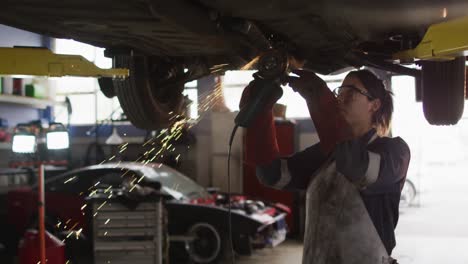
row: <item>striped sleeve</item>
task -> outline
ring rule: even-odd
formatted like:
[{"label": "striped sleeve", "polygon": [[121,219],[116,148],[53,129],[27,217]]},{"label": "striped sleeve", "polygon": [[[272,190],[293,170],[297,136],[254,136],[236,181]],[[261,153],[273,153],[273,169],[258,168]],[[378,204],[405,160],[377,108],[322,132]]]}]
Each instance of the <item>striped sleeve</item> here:
[{"label": "striped sleeve", "polygon": [[357,182],[355,182],[359,189],[363,189],[377,181],[380,171],[380,166],[381,158],[380,154],[374,152],[368,151],[367,152],[368,158],[368,162],[367,169],[363,177]]},{"label": "striped sleeve", "polygon": [[410,150],[406,142],[399,138],[383,138],[377,142],[373,144],[370,144],[368,148],[369,158],[369,165],[365,177],[364,177],[367,182],[365,192],[369,194],[396,192],[401,191],[401,187],[406,177],[407,172],[410,160]]},{"label": "striped sleeve", "polygon": [[326,159],[326,156],[322,154],[319,143],[308,148],[289,157],[276,159],[268,165],[257,166],[257,177],[261,183],[273,188],[285,190],[305,190],[309,182],[312,178],[316,170],[320,168],[320,167]]}]

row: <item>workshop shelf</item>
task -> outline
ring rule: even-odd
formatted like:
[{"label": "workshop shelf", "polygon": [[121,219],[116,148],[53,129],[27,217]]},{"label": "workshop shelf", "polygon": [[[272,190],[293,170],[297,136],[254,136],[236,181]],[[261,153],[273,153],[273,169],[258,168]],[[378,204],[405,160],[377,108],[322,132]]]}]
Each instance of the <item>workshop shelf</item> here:
[{"label": "workshop shelf", "polygon": [[23,96],[12,95],[8,95],[2,94],[4,95],[0,95],[0,103],[3,103],[21,105],[30,106],[36,108],[45,109],[46,107],[55,105],[56,103],[55,101],[46,99],[41,99]]}]

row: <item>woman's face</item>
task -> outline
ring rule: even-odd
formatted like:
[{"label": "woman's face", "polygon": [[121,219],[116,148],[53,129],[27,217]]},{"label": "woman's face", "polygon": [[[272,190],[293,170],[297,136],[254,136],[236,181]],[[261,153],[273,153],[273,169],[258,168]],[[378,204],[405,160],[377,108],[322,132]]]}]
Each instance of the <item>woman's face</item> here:
[{"label": "woman's face", "polygon": [[[379,109],[380,105],[380,99],[373,100],[369,98],[365,95],[360,93],[353,88],[343,88],[338,97],[339,108],[343,115],[346,121],[352,126],[356,126],[371,125],[372,117],[373,113]],[[342,86],[352,86],[356,88],[365,93],[367,93],[367,90],[362,83],[356,76],[349,75],[343,80]]]}]

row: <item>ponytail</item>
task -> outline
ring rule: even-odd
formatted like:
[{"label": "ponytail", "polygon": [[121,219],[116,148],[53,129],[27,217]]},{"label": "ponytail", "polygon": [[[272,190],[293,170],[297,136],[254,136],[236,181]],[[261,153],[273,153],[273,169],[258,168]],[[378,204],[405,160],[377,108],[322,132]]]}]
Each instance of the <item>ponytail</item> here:
[{"label": "ponytail", "polygon": [[382,98],[378,98],[381,100],[381,105],[379,109],[374,113],[372,122],[376,127],[377,131],[380,136],[385,136],[389,134],[391,128],[391,124],[393,109],[393,100],[392,95],[394,94],[390,91],[386,89],[384,89],[384,95]]}]

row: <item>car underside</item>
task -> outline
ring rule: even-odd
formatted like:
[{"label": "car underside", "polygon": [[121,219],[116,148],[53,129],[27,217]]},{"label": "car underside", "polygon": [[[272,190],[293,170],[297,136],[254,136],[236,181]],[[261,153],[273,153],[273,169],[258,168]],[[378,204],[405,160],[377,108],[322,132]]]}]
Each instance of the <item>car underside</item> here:
[{"label": "car underside", "polygon": [[[101,88],[108,97],[117,96],[126,115],[135,126],[146,129],[154,129],[169,126],[175,114],[181,113],[184,106],[182,91],[185,83],[211,74],[221,74],[227,70],[238,69],[268,49],[275,48],[285,49],[290,55],[306,62],[303,67],[322,74],[331,74],[350,67],[370,66],[393,72],[420,77],[420,72],[395,63],[391,56],[396,52],[414,48],[420,43],[430,25],[463,16],[468,4],[463,1],[420,0],[416,1],[371,1],[355,0],[347,1],[263,0],[253,1],[199,0],[195,1],[183,0],[164,1],[160,0],[140,1],[90,1],[86,0],[59,2],[47,0],[31,1],[20,0],[3,2],[0,23],[58,38],[68,38],[106,48],[106,55],[113,58],[115,67],[129,68],[131,75],[127,80],[101,81]],[[442,125],[456,123],[460,110],[458,105],[456,111],[426,115],[430,123]],[[447,67],[462,68],[462,62]],[[457,94],[463,89],[458,85]],[[463,84],[465,79],[463,66]],[[436,105],[441,109],[445,106]]]}]

